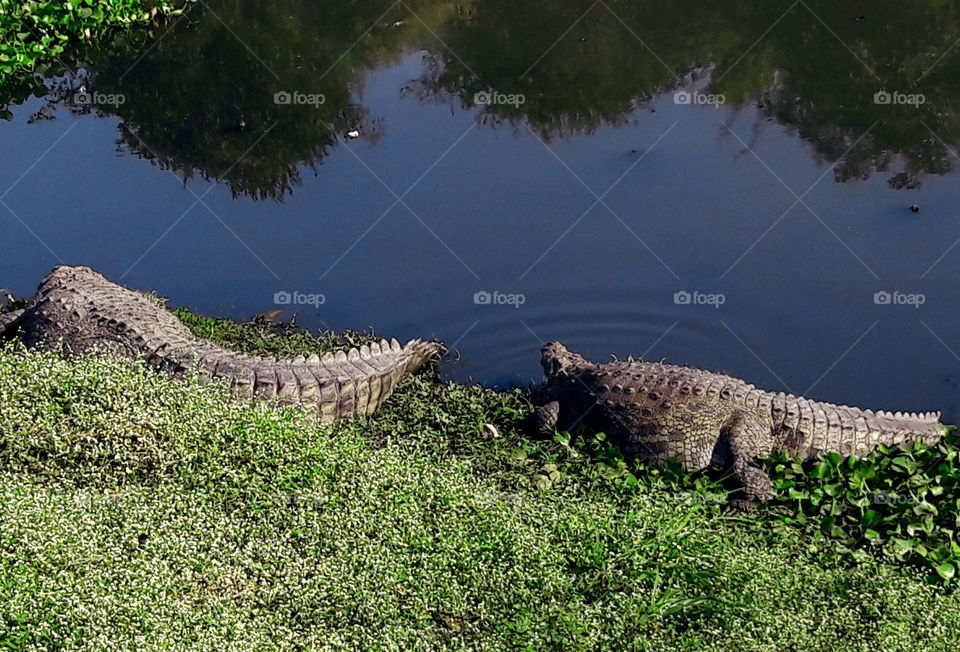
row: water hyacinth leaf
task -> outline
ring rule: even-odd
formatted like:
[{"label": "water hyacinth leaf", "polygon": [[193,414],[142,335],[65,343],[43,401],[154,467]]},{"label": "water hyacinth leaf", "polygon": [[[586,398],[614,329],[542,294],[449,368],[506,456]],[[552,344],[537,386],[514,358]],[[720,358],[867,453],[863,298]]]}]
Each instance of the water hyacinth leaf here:
[{"label": "water hyacinth leaf", "polygon": [[892,461],[892,465],[906,471],[913,471],[917,466],[916,461],[910,457],[906,456],[898,456]]},{"label": "water hyacinth leaf", "polygon": [[951,563],[945,563],[936,567],[936,571],[939,576],[946,580],[951,580],[955,577],[956,571],[955,566]]},{"label": "water hyacinth leaf", "polygon": [[816,479],[824,479],[832,476],[833,470],[833,466],[826,460],[818,463],[810,473],[809,477]]},{"label": "water hyacinth leaf", "polygon": [[950,435],[957,430],[957,426],[951,425],[938,424],[935,427],[938,433],[942,437],[946,437]]}]

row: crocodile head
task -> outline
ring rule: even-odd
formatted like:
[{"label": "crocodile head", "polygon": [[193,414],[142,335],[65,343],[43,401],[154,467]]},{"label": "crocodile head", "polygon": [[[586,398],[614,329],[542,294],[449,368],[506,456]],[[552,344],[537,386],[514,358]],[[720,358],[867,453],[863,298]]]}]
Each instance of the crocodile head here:
[{"label": "crocodile head", "polygon": [[558,342],[554,341],[544,345],[541,351],[541,366],[545,375],[548,379],[562,373],[572,371],[572,369],[586,363],[585,359],[577,353],[570,352],[565,346]]}]

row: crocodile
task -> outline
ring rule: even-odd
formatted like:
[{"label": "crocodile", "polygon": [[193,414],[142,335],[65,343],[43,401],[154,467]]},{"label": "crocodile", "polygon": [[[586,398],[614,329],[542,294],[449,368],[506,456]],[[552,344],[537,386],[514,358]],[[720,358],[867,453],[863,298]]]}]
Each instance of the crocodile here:
[{"label": "crocodile", "polygon": [[28,346],[35,346],[72,355],[98,350],[144,360],[153,367],[178,377],[195,372],[201,379],[222,378],[242,396],[272,398],[284,403],[302,403],[314,406],[324,420],[364,416],[374,411],[394,390],[403,377],[443,354],[441,343],[414,339],[402,345],[396,340],[385,340],[345,351],[279,360],[239,353],[194,336],[178,318],[149,295],[117,285],[87,266],[57,266],[42,280],[34,297],[21,309],[0,314],[0,338],[18,337]]},{"label": "crocodile", "polygon": [[729,375],[669,364],[637,361],[591,362],[555,341],[543,346],[541,362],[546,381],[536,396],[541,405],[528,418],[526,427],[544,435],[560,429],[576,433],[584,429],[605,434],[626,456],[659,465],[673,459],[689,472],[717,465],[729,468],[736,483],[743,489],[748,501],[774,498],[774,486],[759,461],[777,452],[810,460],[825,452],[863,456],[881,444],[896,445],[917,439],[927,446],[936,444],[952,427],[940,424],[941,412],[910,413],[867,410],[812,400],[789,394],[766,391]]}]

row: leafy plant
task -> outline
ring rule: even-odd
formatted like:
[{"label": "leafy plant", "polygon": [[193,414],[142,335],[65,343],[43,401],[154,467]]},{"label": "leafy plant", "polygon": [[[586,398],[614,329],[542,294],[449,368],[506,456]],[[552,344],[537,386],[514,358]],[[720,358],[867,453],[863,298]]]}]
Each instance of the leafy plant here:
[{"label": "leafy plant", "polygon": [[295,319],[288,322],[277,322],[261,317],[242,323],[226,319],[203,316],[179,308],[172,311],[195,336],[214,341],[229,348],[249,354],[283,357],[307,356],[362,346],[380,340],[371,332],[360,332],[349,330],[339,333],[328,331],[320,332],[315,335],[297,325]]},{"label": "leafy plant", "polygon": [[133,24],[147,23],[159,16],[171,16],[182,12],[181,2],[130,0],[0,0],[0,85],[4,85],[16,76],[36,70],[42,64],[56,59],[70,43],[96,40],[112,29]]},{"label": "leafy plant", "polygon": [[225,386],[171,380],[138,362],[80,356],[65,359],[12,342],[0,346],[0,644],[13,648],[102,649],[104,642],[143,649],[312,647],[315,643],[353,649],[672,649],[716,648],[853,649],[949,648],[960,628],[960,595],[942,586],[924,585],[909,566],[869,555],[857,562],[835,554],[836,543],[794,527],[772,528],[763,514],[733,522],[719,512],[725,489],[708,474],[685,474],[676,464],[657,469],[625,461],[604,435],[533,440],[516,427],[531,406],[528,392],[446,383],[429,372],[410,377],[370,419],[323,425],[304,410],[233,398]]},{"label": "leafy plant", "polygon": [[770,507],[770,514],[778,523],[803,527],[816,536],[836,540],[842,551],[861,559],[866,550],[928,568],[931,581],[956,582],[960,558],[960,547],[956,535],[960,520],[960,497],[955,493],[960,482],[960,439],[953,426],[941,426],[942,441],[935,446],[927,447],[917,442],[893,447],[880,445],[876,451],[864,457],[844,457],[835,453],[825,454],[808,464],[782,455],[772,458],[767,465],[781,503]]}]

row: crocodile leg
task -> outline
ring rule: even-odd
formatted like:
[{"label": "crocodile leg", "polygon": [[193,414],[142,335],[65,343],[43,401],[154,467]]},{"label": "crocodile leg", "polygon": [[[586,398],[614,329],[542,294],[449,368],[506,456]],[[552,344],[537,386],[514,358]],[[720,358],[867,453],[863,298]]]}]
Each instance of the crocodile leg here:
[{"label": "crocodile leg", "polygon": [[773,454],[773,449],[770,428],[765,425],[763,421],[750,413],[741,411],[734,415],[725,429],[725,433],[732,458],[734,477],[743,488],[749,499],[756,498],[765,501],[774,498],[774,491],[772,481],[760,465],[758,459]]},{"label": "crocodile leg", "polygon": [[0,314],[0,339],[11,336],[16,329],[18,320],[22,317],[25,311],[23,308],[6,313]]},{"label": "crocodile leg", "polygon": [[532,434],[543,437],[552,437],[558,426],[558,420],[560,409],[558,401],[552,401],[544,405],[536,408],[533,413],[527,416],[522,423],[521,427]]}]

